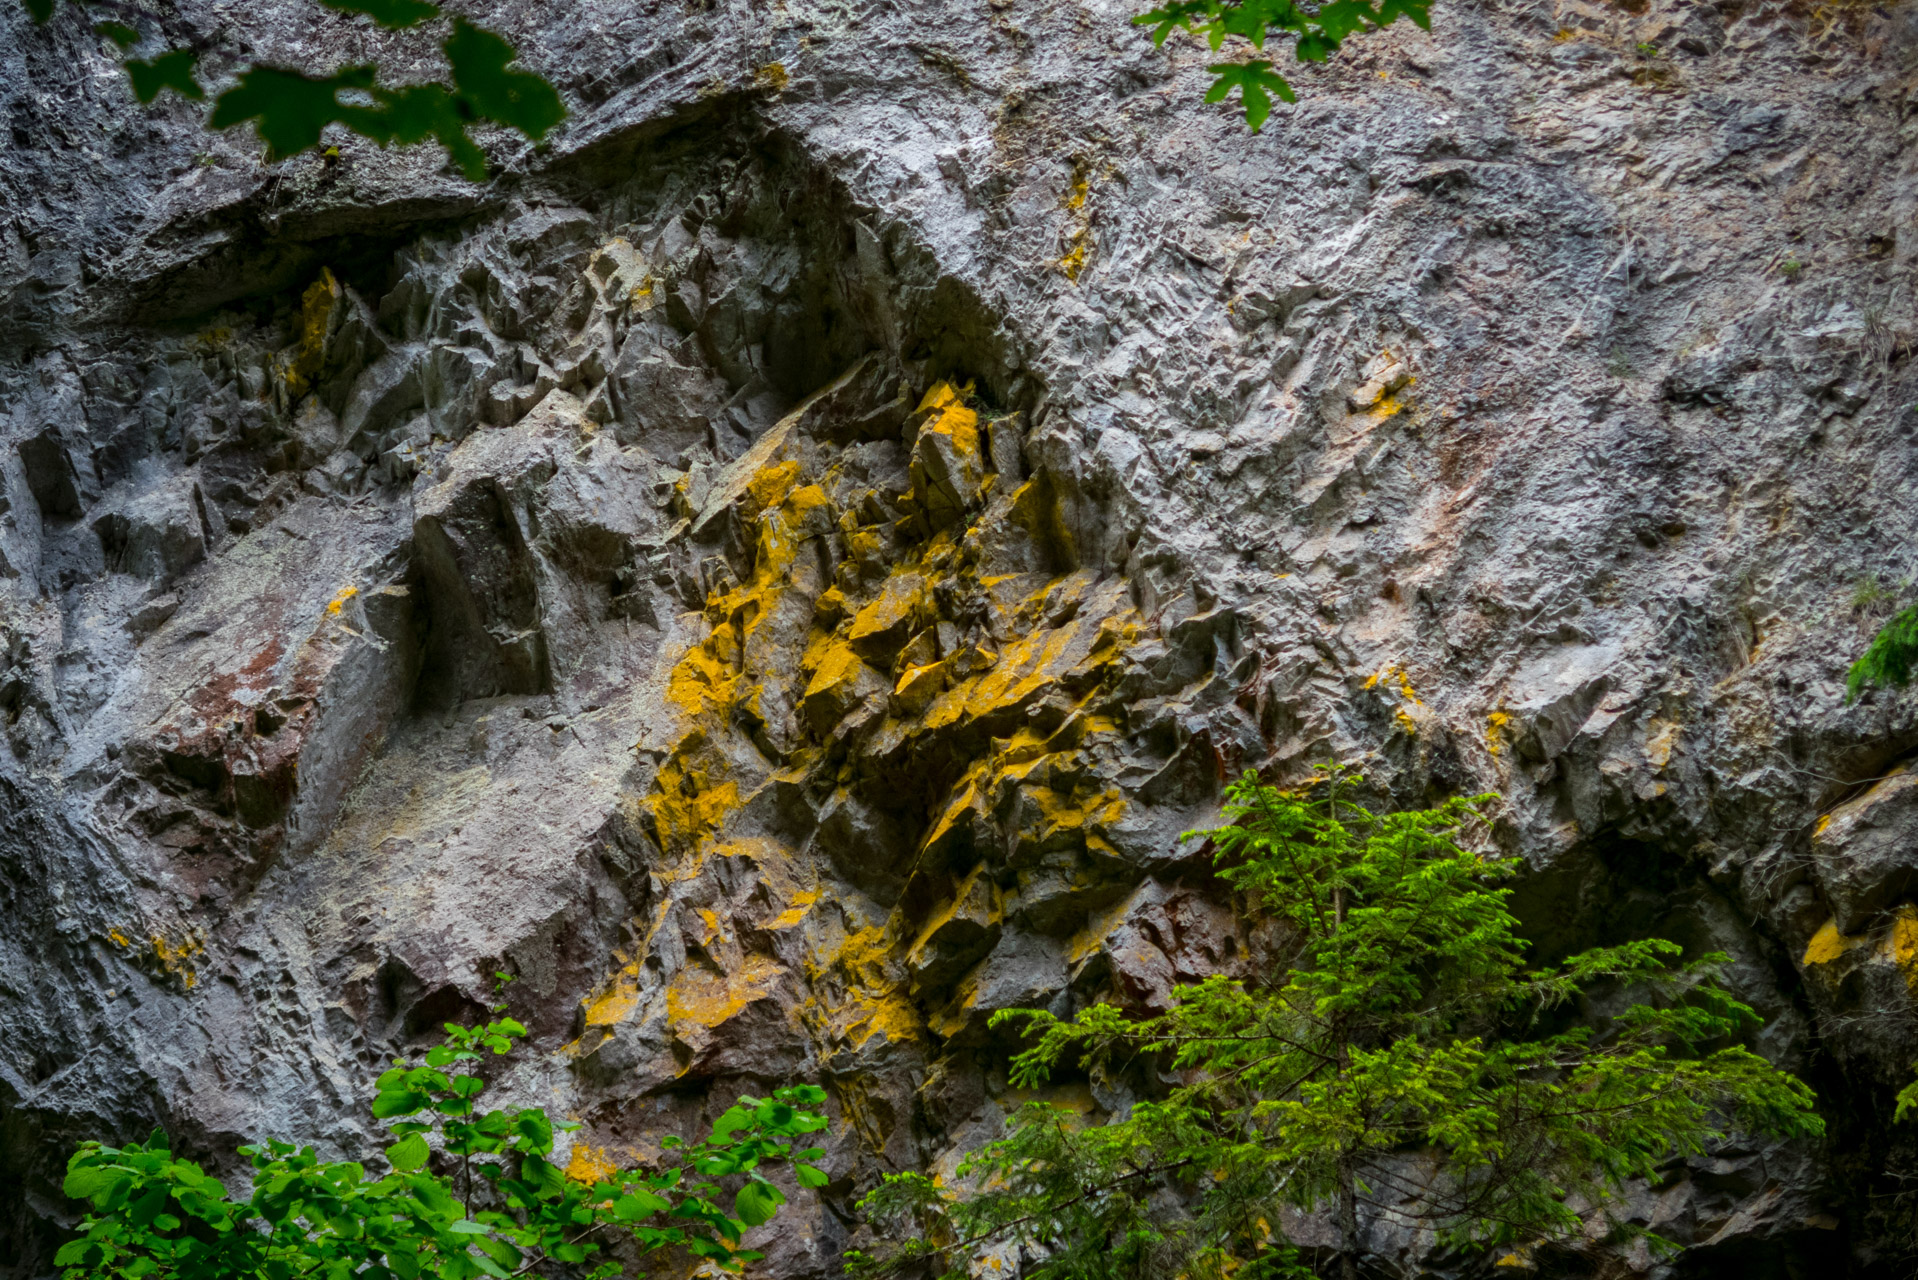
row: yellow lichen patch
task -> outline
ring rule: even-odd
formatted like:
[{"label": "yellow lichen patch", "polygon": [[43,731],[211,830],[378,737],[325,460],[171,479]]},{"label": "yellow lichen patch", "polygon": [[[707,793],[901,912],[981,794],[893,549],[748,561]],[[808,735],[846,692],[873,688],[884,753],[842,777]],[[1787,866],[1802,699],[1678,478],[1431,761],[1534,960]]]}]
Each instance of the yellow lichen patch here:
[{"label": "yellow lichen patch", "polygon": [[817,890],[805,890],[794,894],[787,909],[767,923],[766,928],[770,931],[784,931],[799,926],[821,896]]},{"label": "yellow lichen patch", "polygon": [[1046,742],[1047,749],[1055,752],[1076,749],[1088,739],[1103,734],[1113,734],[1123,731],[1120,723],[1111,716],[1093,714],[1080,710],[1074,712]]},{"label": "yellow lichen patch", "polygon": [[1679,721],[1654,718],[1651,723],[1651,730],[1646,742],[1645,751],[1647,759],[1654,770],[1663,770],[1668,764],[1678,742],[1683,726]]},{"label": "yellow lichen patch", "polygon": [[908,956],[924,951],[942,929],[958,917],[983,925],[1000,922],[1002,915],[998,894],[994,890],[992,882],[982,867],[974,871],[961,885],[954,896],[932,912],[921,926],[908,952]]},{"label": "yellow lichen patch", "polygon": [[326,340],[331,327],[334,310],[342,299],[342,290],[329,269],[322,267],[319,278],[303,293],[298,346],[283,370],[290,399],[296,399],[305,394],[322,369]]},{"label": "yellow lichen patch", "polygon": [[583,1143],[575,1143],[564,1174],[572,1181],[590,1185],[613,1180],[621,1171],[621,1167],[604,1148],[595,1148]]},{"label": "yellow lichen patch", "polygon": [[714,652],[715,647],[709,643],[694,647],[672,670],[667,681],[666,700],[690,716],[730,708],[740,675],[729,663],[722,662]]},{"label": "yellow lichen patch", "polygon": [[775,61],[758,67],[754,76],[754,85],[758,89],[776,94],[784,91],[790,83],[791,76],[782,62]]},{"label": "yellow lichen patch", "polygon": [[825,647],[801,699],[802,708],[815,731],[823,734],[845,716],[859,700],[864,678],[871,668],[844,642],[834,642]]},{"label": "yellow lichen patch", "polygon": [[1074,284],[1083,272],[1091,244],[1089,221],[1090,166],[1082,160],[1075,167],[1072,182],[1062,202],[1069,215],[1070,227],[1067,236],[1067,250],[1058,263],[1058,268]]},{"label": "yellow lichen patch", "polygon": [[965,398],[973,393],[974,383],[968,382],[964,388],[956,388],[950,381],[942,380],[932,385],[923,396],[917,407],[917,412],[925,412],[929,410],[944,410],[950,407],[962,405]]},{"label": "yellow lichen patch", "polygon": [[808,1004],[813,1020],[827,1024],[818,1029],[858,1049],[878,1035],[893,1043],[910,1043],[921,1037],[918,1013],[900,986],[897,957],[902,941],[889,926],[873,926],[853,931],[825,956],[807,963],[808,976],[816,995]]},{"label": "yellow lichen patch", "polygon": [[754,566],[749,581],[730,590],[709,594],[705,610],[714,630],[676,663],[667,680],[667,701],[690,718],[723,719],[739,701],[744,687],[749,698],[757,693],[743,677],[741,668],[746,644],[775,601],[790,585],[791,572],[810,513],[827,505],[828,497],[818,485],[797,486],[800,464],[791,460],[766,466],[747,480],[744,495],[748,518],[758,517]]},{"label": "yellow lichen patch", "polygon": [[[1409,400],[1400,393],[1388,393],[1380,398],[1368,411],[1375,419],[1382,420],[1392,417],[1404,411],[1409,406]],[[1407,377],[1406,384],[1408,388],[1416,379]]]},{"label": "yellow lichen patch", "polygon": [[846,637],[848,643],[870,657],[885,657],[896,650],[908,634],[930,620],[930,608],[925,596],[925,579],[918,565],[906,565],[895,569],[888,577],[877,596],[855,613]]},{"label": "yellow lichen patch", "polygon": [[358,595],[360,590],[355,586],[349,585],[342,589],[326,607],[327,614],[336,617],[341,614],[346,602]]},{"label": "yellow lichen patch", "polygon": [[192,966],[193,959],[204,951],[204,944],[197,936],[189,935],[176,945],[158,934],[153,934],[150,939],[153,956],[163,970],[180,980],[185,987],[190,988],[196,984],[197,978]]},{"label": "yellow lichen patch", "polygon": [[1394,714],[1394,719],[1399,728],[1409,736],[1416,736],[1418,731],[1417,723],[1405,709],[1399,707]]},{"label": "yellow lichen patch", "polygon": [[113,942],[124,948],[129,948],[133,945],[128,937],[118,929],[110,929],[108,935]]},{"label": "yellow lichen patch", "polygon": [[1406,701],[1422,706],[1422,701],[1418,696],[1404,668],[1396,663],[1389,663],[1364,681],[1362,687],[1367,690],[1374,690],[1384,683],[1389,683],[1395,686]]},{"label": "yellow lichen patch", "polygon": [[726,767],[723,759],[708,749],[704,734],[696,730],[680,740],[658,770],[656,793],[648,798],[647,804],[661,848],[671,852],[689,852],[717,829],[727,815],[738,808],[740,799],[737,783],[723,774]]},{"label": "yellow lichen patch", "polygon": [[1064,793],[1049,787],[1026,790],[1025,797],[1037,806],[1043,822],[1034,834],[1041,845],[1050,844],[1062,835],[1077,835],[1083,837],[1089,828],[1113,824],[1124,816],[1125,802],[1116,786],[1092,794]]},{"label": "yellow lichen patch", "polygon": [[965,405],[964,398],[972,393],[972,383],[962,389],[954,388],[951,383],[942,381],[929,390],[921,401],[920,410],[937,409],[937,416],[929,419],[922,425],[921,432],[950,437],[963,452],[976,457],[979,452],[977,412]]},{"label": "yellow lichen patch", "polygon": [[638,987],[639,964],[632,961],[616,971],[602,989],[584,1000],[585,1026],[589,1029],[615,1026],[627,1020],[636,1010],[639,1004]]},{"label": "yellow lichen patch", "polygon": [[1495,758],[1500,754],[1503,745],[1502,738],[1512,720],[1511,715],[1503,710],[1493,710],[1488,714],[1486,733],[1488,753]]},{"label": "yellow lichen patch", "polygon": [[1075,283],[1083,272],[1087,258],[1089,230],[1081,228],[1074,233],[1069,242],[1068,252],[1059,260],[1058,267],[1070,282]]},{"label": "yellow lichen patch", "polygon": [[1045,687],[1072,669],[1065,660],[1083,624],[1075,619],[1063,626],[1025,636],[1004,647],[997,665],[940,695],[927,712],[924,723],[929,730],[991,713]]},{"label": "yellow lichen patch", "polygon": [[904,715],[918,715],[945,687],[947,663],[942,661],[907,668],[896,683],[892,697],[893,707]]},{"label": "yellow lichen patch", "polygon": [[726,974],[702,967],[684,969],[674,978],[667,991],[667,1012],[669,1024],[677,1033],[693,1028],[712,1029],[736,1016],[750,1004],[769,995],[784,971],[776,962],[761,956],[748,956],[737,971]]},{"label": "yellow lichen patch", "polygon": [[800,465],[797,461],[789,460],[783,463],[768,467],[756,473],[746,484],[746,493],[751,502],[750,514],[756,515],[775,505],[791,490],[800,473]]},{"label": "yellow lichen patch", "polygon": [[1918,996],[1918,908],[1907,904],[1898,910],[1884,946],[1885,956],[1903,973],[1908,989],[1914,996]]},{"label": "yellow lichen patch", "polygon": [[1814,838],[1823,835],[1833,821],[1833,814],[1827,813],[1819,818],[1814,828],[1813,834]]},{"label": "yellow lichen patch", "polygon": [[1845,935],[1839,932],[1835,918],[1826,922],[1811,938],[1800,964],[1807,966],[1828,964],[1841,959],[1850,952],[1868,941],[1864,935]]}]

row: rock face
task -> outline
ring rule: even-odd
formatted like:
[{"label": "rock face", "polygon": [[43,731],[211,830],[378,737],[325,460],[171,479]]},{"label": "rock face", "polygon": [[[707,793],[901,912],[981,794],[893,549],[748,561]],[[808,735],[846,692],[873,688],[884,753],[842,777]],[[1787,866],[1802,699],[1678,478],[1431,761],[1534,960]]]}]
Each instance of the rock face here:
[{"label": "rock face", "polygon": [[[1884,613],[1859,582],[1912,573],[1918,478],[1911,7],[1440,5],[1431,35],[1395,28],[1296,78],[1302,97],[1256,136],[1200,98],[1206,49],[1146,42],[1123,4],[482,4],[575,107],[569,124],[537,153],[490,140],[503,175],[483,188],[357,141],[262,169],[249,137],[207,134],[185,104],[138,109],[76,9],[37,30],[8,5],[0,77],[13,139],[0,154],[0,809],[0,1273],[39,1277],[74,1210],[57,1188],[72,1143],[166,1127],[216,1164],[264,1132],[357,1153],[380,1062],[481,1002],[502,967],[538,1046],[506,1084],[582,1120],[569,1157],[586,1175],[768,1082],[822,1081],[838,1118],[826,1194],[780,1222],[764,1275],[830,1276],[857,1227],[849,1205],[887,1169],[939,1167],[996,1130],[1008,1100],[998,1007],[1162,1006],[1176,982],[1244,970],[1256,949],[1182,831],[1215,818],[1221,780],[1249,767],[1291,781],[1328,757],[1363,764],[1383,801],[1496,791],[1499,840],[1533,868],[1517,900],[1542,954],[1654,932],[1733,956],[1729,979],[1769,1019],[1755,1043],[1817,1085],[1833,1132],[1817,1147],[1728,1141],[1631,1199],[1626,1215],[1685,1246],[1673,1259],[1593,1239],[1543,1273],[1703,1277],[1908,1274],[1918,1153],[1889,1110],[1918,1053],[1918,694],[1843,701],[1842,674]],[[166,20],[171,42],[315,64],[361,57],[389,36],[292,0]],[[1380,1225],[1372,1238],[1384,1276],[1424,1248]]]}]

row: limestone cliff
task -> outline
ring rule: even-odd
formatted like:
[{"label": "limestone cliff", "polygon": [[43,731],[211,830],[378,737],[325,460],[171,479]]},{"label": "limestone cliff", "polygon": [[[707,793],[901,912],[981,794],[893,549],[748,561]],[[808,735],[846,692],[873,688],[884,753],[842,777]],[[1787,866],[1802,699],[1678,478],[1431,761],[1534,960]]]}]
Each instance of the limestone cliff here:
[{"label": "limestone cliff", "polygon": [[[1883,614],[1870,590],[1918,571],[1915,16],[1909,5],[1453,3],[1310,70],[1261,136],[1200,98],[1206,49],[1151,46],[1112,0],[815,0],[473,5],[562,87],[575,116],[540,150],[489,140],[503,176],[481,187],[445,175],[436,154],[344,146],[263,168],[250,137],[206,134],[184,103],[142,111],[74,12],[36,30],[9,4],[0,49],[0,668],[0,1271],[38,1277],[73,1210],[57,1187],[72,1142],[166,1127],[215,1160],[260,1132],[359,1151],[377,1065],[479,1000],[503,967],[538,1044],[509,1086],[577,1117],[575,1172],[626,1158],[750,1086],[816,1079],[833,1095],[832,1187],[773,1234],[768,1277],[829,1276],[854,1231],[850,1203],[885,1169],[941,1167],[995,1129],[1009,1100],[994,1008],[1161,1002],[1175,982],[1243,967],[1252,944],[1181,832],[1216,815],[1220,780],[1248,767],[1291,780],[1327,757],[1360,764],[1393,803],[1497,791],[1499,840],[1531,866],[1518,901],[1543,953],[1653,932],[1733,954],[1732,983],[1770,1019],[1757,1045],[1816,1084],[1833,1131],[1826,1145],[1731,1144],[1637,1195],[1631,1212],[1688,1247],[1676,1260],[1593,1244],[1558,1275],[1909,1275],[1917,1144],[1890,1125],[1890,1097],[1918,1056],[1918,694],[1843,703],[1842,674]],[[363,56],[387,36],[294,0],[170,15],[175,42],[309,63]],[[1411,1266],[1423,1243],[1377,1231],[1379,1256]]]}]

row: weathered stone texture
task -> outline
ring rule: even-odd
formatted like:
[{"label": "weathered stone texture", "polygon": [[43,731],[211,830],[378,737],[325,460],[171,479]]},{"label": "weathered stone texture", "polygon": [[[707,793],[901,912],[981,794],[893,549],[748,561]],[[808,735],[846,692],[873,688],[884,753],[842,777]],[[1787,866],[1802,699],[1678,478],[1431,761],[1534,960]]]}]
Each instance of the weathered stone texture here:
[{"label": "weathered stone texture", "polygon": [[[1918,535],[1913,10],[1720,4],[1438,6],[1432,34],[1394,28],[1297,77],[1301,97],[1255,137],[1201,96],[1204,48],[1153,49],[1116,2],[640,4],[480,5],[576,109],[546,148],[487,138],[502,175],[482,188],[440,173],[438,155],[364,144],[263,168],[248,137],[204,134],[183,103],[138,110],[76,10],[35,31],[8,5],[0,82],[11,131],[0,174],[0,1258],[39,1276],[64,1222],[57,1172],[74,1140],[168,1129],[215,1161],[259,1132],[360,1152],[377,1065],[480,1003],[502,966],[538,1044],[505,1086],[577,1117],[576,1170],[628,1157],[744,1088],[816,1078],[833,1094],[832,1186],[773,1233],[767,1276],[831,1275],[856,1226],[849,1205],[885,1169],[952,1166],[1010,1105],[998,1007],[1164,1006],[1175,983],[1256,968],[1261,951],[1181,832],[1215,817],[1221,780],[1250,767],[1293,780],[1327,757],[1364,765],[1382,801],[1496,791],[1499,841],[1532,867],[1516,899],[1544,954],[1655,931],[1732,957],[1730,980],[1769,1020],[1755,1043],[1817,1084],[1834,1133],[1823,1147],[1729,1141],[1632,1198],[1625,1212],[1686,1247],[1675,1261],[1593,1239],[1561,1264],[1641,1276],[1901,1274],[1897,1172],[1918,1160],[1888,1111],[1918,1052],[1918,695],[1843,699],[1842,673],[1884,614],[1859,581],[1904,579]],[[312,63],[405,41],[293,0],[168,17],[169,37]],[[1431,1242],[1379,1225],[1379,1259],[1409,1265]]]}]

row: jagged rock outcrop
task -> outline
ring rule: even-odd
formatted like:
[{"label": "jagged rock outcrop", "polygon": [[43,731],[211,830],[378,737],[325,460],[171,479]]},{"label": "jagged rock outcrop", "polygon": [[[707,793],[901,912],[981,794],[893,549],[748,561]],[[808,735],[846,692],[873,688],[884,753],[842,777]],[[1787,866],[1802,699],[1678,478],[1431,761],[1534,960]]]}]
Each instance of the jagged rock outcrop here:
[{"label": "jagged rock outcrop", "polygon": [[[246,137],[204,134],[187,106],[137,109],[75,12],[40,30],[5,10],[0,318],[0,1268],[38,1277],[74,1208],[57,1191],[71,1143],[165,1126],[216,1163],[261,1132],[357,1152],[381,1060],[480,1003],[502,967],[538,1046],[506,1084],[576,1116],[575,1172],[627,1158],[747,1086],[819,1079],[838,1118],[825,1197],[780,1220],[765,1275],[828,1276],[856,1230],[850,1203],[886,1169],[951,1166],[1008,1105],[998,1007],[1161,1006],[1175,983],[1252,967],[1260,950],[1182,832],[1215,816],[1220,781],[1246,767],[1293,780],[1327,757],[1363,764],[1382,799],[1497,792],[1497,838],[1532,867],[1516,901],[1544,954],[1654,932],[1734,956],[1730,980],[1769,1019],[1756,1044],[1815,1083],[1833,1131],[1825,1145],[1728,1143],[1633,1198],[1629,1216],[1686,1247],[1672,1260],[1603,1242],[1524,1261],[1542,1274],[1897,1276],[1908,1265],[1918,1147],[1889,1117],[1918,1049],[1918,694],[1843,701],[1842,672],[1883,614],[1872,581],[1908,575],[1918,520],[1911,91],[1918,27],[1911,10],[1682,3],[1437,8],[1433,34],[1397,29],[1353,43],[1256,137],[1199,98],[1206,50],[1144,41],[1121,5],[721,3],[680,7],[484,5],[576,108],[537,152],[487,139],[503,173],[484,188],[358,141],[263,169]],[[398,39],[291,0],[165,21],[225,57],[345,58]],[[1381,1223],[1377,1267],[1464,1268]]]}]

